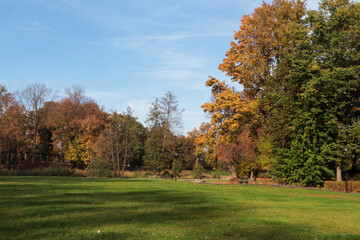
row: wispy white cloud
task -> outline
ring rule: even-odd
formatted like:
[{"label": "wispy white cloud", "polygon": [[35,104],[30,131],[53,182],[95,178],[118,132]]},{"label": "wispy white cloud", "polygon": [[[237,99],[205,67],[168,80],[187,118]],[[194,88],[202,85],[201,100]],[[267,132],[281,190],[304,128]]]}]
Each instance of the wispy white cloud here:
[{"label": "wispy white cloud", "polygon": [[52,29],[51,28],[37,21],[34,21],[22,19],[16,26],[20,29],[27,31],[33,32],[37,32],[44,31]]},{"label": "wispy white cloud", "polygon": [[206,56],[201,56],[200,54],[196,54],[193,52],[188,52],[170,51],[169,51],[162,53],[160,63],[165,67],[169,68],[184,69],[199,69],[208,66],[209,62],[205,57]]},{"label": "wispy white cloud", "polygon": [[117,9],[112,8],[100,3],[92,1],[86,1],[64,0],[51,1],[45,0],[31,0],[38,5],[40,5],[56,11],[60,11],[64,12],[69,13],[74,16],[79,17],[93,24],[97,24],[98,26],[106,28],[123,29],[129,29],[133,24],[131,19],[123,14]]},{"label": "wispy white cloud", "polygon": [[207,80],[208,74],[206,71],[198,69],[192,69],[182,68],[178,69],[173,67],[158,68],[150,70],[146,70],[136,73],[136,74],[145,78],[147,77],[151,79],[158,80],[158,84],[164,85],[171,87],[181,90],[194,91],[204,91],[205,87],[205,81]]},{"label": "wispy white cloud", "polygon": [[114,91],[91,91],[86,93],[87,96],[96,99],[103,100],[107,99],[110,100],[110,99],[114,100],[119,99],[119,100],[124,98],[124,96],[120,93],[122,92]]},{"label": "wispy white cloud", "polygon": [[162,44],[165,42],[174,41],[200,38],[211,37],[230,36],[234,33],[230,32],[215,32],[193,33],[189,32],[185,33],[160,34],[156,35],[150,35],[130,37],[121,37],[117,38],[109,39],[109,45],[113,47],[131,50],[142,49],[146,46],[153,46],[158,44]]},{"label": "wispy white cloud", "polygon": [[229,34],[228,32],[208,33],[192,33],[186,32],[188,33],[179,33],[165,34],[149,35],[145,36],[129,37],[122,37],[114,39],[113,42],[115,42],[115,46],[117,41],[135,41],[139,40],[148,41],[167,41],[183,39],[196,38],[210,37],[223,36],[228,36]]}]

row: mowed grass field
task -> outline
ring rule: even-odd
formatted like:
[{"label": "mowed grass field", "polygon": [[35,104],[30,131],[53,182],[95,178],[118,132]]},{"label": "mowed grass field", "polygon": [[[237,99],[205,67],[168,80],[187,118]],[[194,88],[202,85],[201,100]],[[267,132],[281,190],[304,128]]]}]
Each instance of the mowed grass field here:
[{"label": "mowed grass field", "polygon": [[121,180],[115,179],[70,178],[60,177],[0,177],[0,239],[360,239],[360,194],[351,194],[317,191],[245,185],[205,185],[182,181],[130,179]]}]

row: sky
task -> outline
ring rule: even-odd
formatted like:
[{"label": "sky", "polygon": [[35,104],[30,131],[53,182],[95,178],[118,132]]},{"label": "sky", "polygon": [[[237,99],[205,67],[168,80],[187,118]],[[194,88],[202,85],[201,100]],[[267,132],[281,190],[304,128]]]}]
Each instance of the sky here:
[{"label": "sky", "polygon": [[[5,86],[10,92],[21,91],[29,84],[42,83],[55,91],[59,91],[59,98],[63,97],[65,88],[78,84],[85,88],[87,96],[93,99],[107,111],[124,112],[129,105],[134,111],[134,115],[144,124],[151,103],[158,97],[163,97],[167,91],[173,92],[177,97],[180,107],[185,109],[183,116],[184,127],[182,131],[184,134],[208,120],[202,110],[201,105],[210,100],[211,90],[204,85],[210,75],[225,81],[229,79],[218,68],[230,46],[235,31],[239,30],[241,17],[246,14],[250,14],[261,5],[262,0],[139,0],[135,1],[111,0],[0,0],[0,84]],[[318,0],[309,0],[307,4],[308,8],[316,9]]]}]

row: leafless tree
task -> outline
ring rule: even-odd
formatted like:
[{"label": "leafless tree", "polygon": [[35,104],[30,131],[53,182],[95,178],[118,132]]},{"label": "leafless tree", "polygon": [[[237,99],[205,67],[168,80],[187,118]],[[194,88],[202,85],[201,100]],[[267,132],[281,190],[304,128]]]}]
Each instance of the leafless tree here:
[{"label": "leafless tree", "polygon": [[176,134],[182,129],[183,125],[182,118],[182,114],[184,111],[184,109],[179,109],[179,105],[175,95],[171,92],[170,91],[166,92],[165,96],[160,99],[159,103],[159,107],[161,114],[163,122],[164,129],[163,140],[162,152],[164,152],[165,144],[167,136],[167,129],[169,130],[174,134]]},{"label": "leafless tree", "polygon": [[66,88],[65,91],[66,95],[70,98],[71,101],[78,104],[81,104],[89,100],[85,95],[85,88],[80,85],[74,85],[70,88]]},{"label": "leafless tree", "polygon": [[37,135],[38,130],[41,118],[40,113],[40,109],[44,106],[45,102],[50,101],[54,101],[56,94],[51,94],[54,92],[43,84],[36,83],[27,86],[19,95],[19,99],[25,110],[27,115],[30,127],[33,132],[33,149],[32,164],[35,160],[35,154]]}]

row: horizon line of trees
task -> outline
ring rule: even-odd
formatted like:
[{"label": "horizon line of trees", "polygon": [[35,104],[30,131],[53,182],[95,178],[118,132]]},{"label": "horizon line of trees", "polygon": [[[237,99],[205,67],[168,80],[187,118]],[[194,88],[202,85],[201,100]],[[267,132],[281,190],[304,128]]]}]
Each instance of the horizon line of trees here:
[{"label": "horizon line of trees", "polygon": [[174,174],[179,173],[183,168],[191,170],[195,162],[193,137],[189,136],[183,136],[178,134],[182,126],[182,120],[181,115],[184,110],[179,109],[179,105],[175,95],[171,92],[167,92],[164,97],[156,98],[149,111],[146,122],[148,126],[144,126],[133,115],[133,110],[129,106],[126,111],[119,113],[115,111],[110,113],[105,112],[95,101],[85,96],[85,91],[83,87],[75,85],[65,90],[66,97],[56,101],[56,93],[42,84],[35,83],[28,86],[21,92],[11,93],[4,86],[0,86],[0,164],[9,169],[13,168],[36,167],[42,161],[57,159],[62,162],[71,162],[73,168],[80,163],[87,165],[95,160],[104,162],[113,170],[115,177],[124,177],[124,169],[136,169],[143,168],[153,172],[160,173],[167,169],[173,169]]}]

